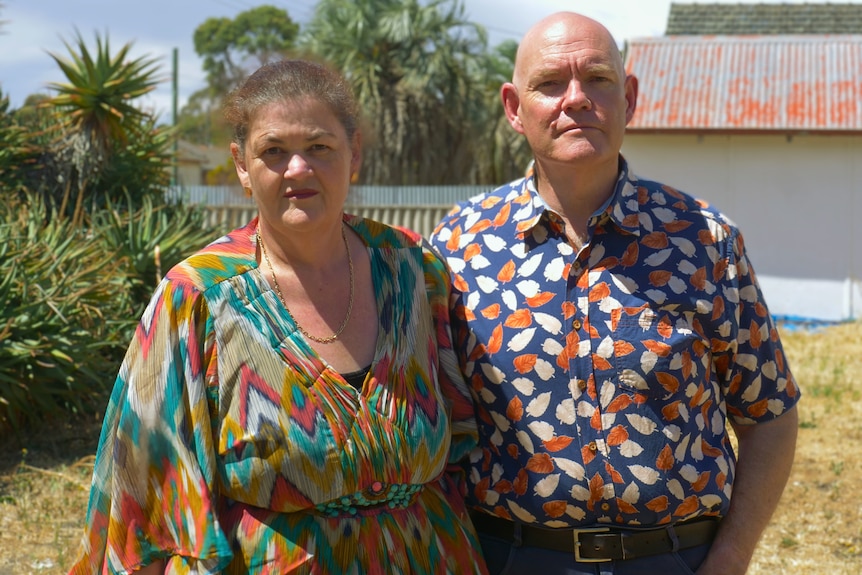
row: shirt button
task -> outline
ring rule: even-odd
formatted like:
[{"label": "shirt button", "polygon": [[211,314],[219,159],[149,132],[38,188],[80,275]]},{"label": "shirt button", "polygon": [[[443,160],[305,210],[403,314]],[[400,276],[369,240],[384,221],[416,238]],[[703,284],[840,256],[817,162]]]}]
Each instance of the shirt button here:
[{"label": "shirt button", "polygon": [[581,320],[575,319],[572,322],[572,328],[575,330],[579,330],[582,326]]},{"label": "shirt button", "polygon": [[579,380],[577,384],[579,390],[582,392],[586,391],[587,387],[587,383],[586,380]]},{"label": "shirt button", "polygon": [[591,452],[596,452],[598,448],[596,442],[595,443],[594,441],[589,443],[588,448]]},{"label": "shirt button", "polygon": [[603,511],[607,511],[610,509],[610,505],[608,503],[604,503],[600,506]]},{"label": "shirt button", "polygon": [[576,275],[580,274],[582,269],[580,263],[576,262],[572,264],[571,269],[571,273],[572,275]]}]

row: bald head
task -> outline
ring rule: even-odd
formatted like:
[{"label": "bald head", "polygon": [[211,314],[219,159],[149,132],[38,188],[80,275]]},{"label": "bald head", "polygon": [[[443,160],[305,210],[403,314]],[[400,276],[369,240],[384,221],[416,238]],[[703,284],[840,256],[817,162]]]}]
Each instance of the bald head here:
[{"label": "bald head", "polygon": [[[585,196],[595,200],[595,209],[613,190],[619,167],[619,154],[627,125],[635,113],[637,97],[637,79],[632,75],[626,75],[620,52],[614,39],[606,27],[590,18],[571,12],[560,12],[542,19],[526,33],[517,51],[512,82],[503,83],[500,93],[507,119],[515,131],[525,136],[535,159],[537,188],[546,201],[556,201],[563,210],[572,197]],[[580,182],[581,191],[570,190],[575,181]]]},{"label": "bald head", "polygon": [[574,12],[557,12],[542,19],[527,31],[518,47],[512,81],[517,86],[522,86],[526,76],[536,60],[550,53],[574,50],[587,45],[591,50],[602,51],[610,56],[610,61],[617,70],[621,79],[625,77],[624,66],[616,41],[604,25],[588,17]]}]

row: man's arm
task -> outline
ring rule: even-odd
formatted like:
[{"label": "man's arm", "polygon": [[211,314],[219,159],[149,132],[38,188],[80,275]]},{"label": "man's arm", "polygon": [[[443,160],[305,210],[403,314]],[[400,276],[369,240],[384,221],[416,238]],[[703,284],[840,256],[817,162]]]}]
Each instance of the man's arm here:
[{"label": "man's arm", "polygon": [[798,426],[798,414],[795,406],[775,420],[762,424],[734,426],[738,441],[738,459],[729,512],[723,520],[719,531],[707,558],[698,571],[696,575],[744,575],[747,569],[760,537],[776,508],[790,473],[794,457]]}]

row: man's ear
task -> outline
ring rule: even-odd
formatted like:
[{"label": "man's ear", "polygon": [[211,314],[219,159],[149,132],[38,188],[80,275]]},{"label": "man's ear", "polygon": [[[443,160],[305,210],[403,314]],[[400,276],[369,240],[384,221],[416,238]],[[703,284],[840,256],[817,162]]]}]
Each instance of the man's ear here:
[{"label": "man's ear", "polygon": [[501,86],[500,93],[502,102],[506,116],[510,124],[517,133],[524,134],[523,124],[520,119],[519,111],[520,105],[520,98],[516,87],[511,83],[506,82]]},{"label": "man's ear", "polygon": [[627,104],[626,111],[626,124],[628,124],[632,119],[636,110],[637,105],[638,87],[638,81],[636,76],[632,75],[627,75],[625,81],[625,96]]}]

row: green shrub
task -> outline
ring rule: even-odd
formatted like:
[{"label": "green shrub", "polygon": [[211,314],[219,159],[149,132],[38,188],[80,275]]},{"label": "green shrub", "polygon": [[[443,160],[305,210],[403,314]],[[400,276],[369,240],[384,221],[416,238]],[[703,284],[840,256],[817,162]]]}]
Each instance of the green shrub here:
[{"label": "green shrub", "polygon": [[133,212],[108,209],[95,212],[92,217],[94,231],[104,240],[107,250],[117,254],[118,259],[124,263],[127,293],[135,310],[135,323],[143,310],[159,280],[170,268],[195,251],[199,250],[219,235],[205,226],[205,215],[201,207],[178,204],[156,204],[151,197],[145,197],[140,201],[141,207]]},{"label": "green shrub", "polygon": [[21,200],[12,199],[0,206],[0,395],[0,429],[25,427],[61,410],[100,411],[104,408],[104,393],[109,390],[134,329],[159,279],[168,269],[215,238],[216,233],[205,228],[201,209],[180,205],[155,205],[151,199],[144,199],[142,207],[135,211],[99,210],[91,215],[90,227],[73,226],[71,220],[47,211],[39,196],[30,193]]},{"label": "green shrub", "polygon": [[37,196],[29,195],[23,200],[8,200],[0,210],[0,372],[0,427],[14,427],[44,418],[61,409],[79,409],[98,392],[103,390],[106,382],[106,354],[114,344],[105,310],[112,310],[113,301],[123,286],[123,277],[111,272],[119,267],[115,254],[105,250],[104,244],[70,225],[67,219],[49,217]]}]

